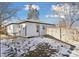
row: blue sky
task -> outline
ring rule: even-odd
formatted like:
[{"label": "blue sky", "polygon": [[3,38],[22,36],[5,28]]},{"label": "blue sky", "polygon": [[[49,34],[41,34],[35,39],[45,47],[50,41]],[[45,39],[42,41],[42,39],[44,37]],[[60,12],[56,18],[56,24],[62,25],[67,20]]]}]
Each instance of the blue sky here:
[{"label": "blue sky", "polygon": [[[40,7],[39,12],[40,13],[39,17],[40,19],[39,20],[46,23],[52,23],[53,24],[58,23],[59,19],[57,18],[47,18],[46,15],[50,14],[54,14],[54,11],[51,10],[51,5],[55,5],[59,3],[57,2],[18,2],[14,3],[14,5],[12,7],[24,7],[24,5],[34,4],[39,6]],[[19,11],[17,15],[23,20],[25,19],[26,21],[28,10],[26,10],[23,8],[23,9]]]}]

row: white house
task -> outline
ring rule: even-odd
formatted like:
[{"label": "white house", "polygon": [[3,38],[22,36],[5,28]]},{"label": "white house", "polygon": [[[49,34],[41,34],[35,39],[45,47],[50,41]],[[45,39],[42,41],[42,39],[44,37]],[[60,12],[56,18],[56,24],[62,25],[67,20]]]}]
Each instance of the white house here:
[{"label": "white house", "polygon": [[28,37],[35,36],[39,36],[47,34],[46,33],[46,28],[49,26],[54,26],[54,24],[43,23],[38,20],[31,20],[33,19],[25,21],[18,23],[11,23],[7,25],[7,31],[9,35],[13,35],[14,37],[14,35],[19,36]]}]

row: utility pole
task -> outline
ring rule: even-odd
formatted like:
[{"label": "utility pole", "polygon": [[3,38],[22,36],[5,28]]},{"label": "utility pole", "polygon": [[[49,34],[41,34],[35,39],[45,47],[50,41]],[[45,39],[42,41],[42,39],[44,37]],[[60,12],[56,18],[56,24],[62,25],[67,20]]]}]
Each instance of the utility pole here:
[{"label": "utility pole", "polygon": [[61,32],[62,34],[61,29],[61,25],[60,27],[60,40],[62,40],[62,35]]},{"label": "utility pole", "polygon": [[62,21],[60,21],[59,24],[59,32],[60,40],[62,40],[62,31],[61,33],[62,29],[61,26],[62,28]]}]

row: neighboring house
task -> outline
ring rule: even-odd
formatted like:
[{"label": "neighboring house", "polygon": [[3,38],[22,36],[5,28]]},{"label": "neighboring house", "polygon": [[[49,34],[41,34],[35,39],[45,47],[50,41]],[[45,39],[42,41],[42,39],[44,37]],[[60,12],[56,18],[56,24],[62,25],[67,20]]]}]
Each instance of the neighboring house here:
[{"label": "neighboring house", "polygon": [[46,33],[46,28],[50,26],[56,26],[53,24],[43,23],[38,20],[31,20],[33,19],[25,21],[18,23],[12,23],[7,25],[7,31],[9,35],[20,36],[26,37],[35,36],[39,36],[47,34]]}]

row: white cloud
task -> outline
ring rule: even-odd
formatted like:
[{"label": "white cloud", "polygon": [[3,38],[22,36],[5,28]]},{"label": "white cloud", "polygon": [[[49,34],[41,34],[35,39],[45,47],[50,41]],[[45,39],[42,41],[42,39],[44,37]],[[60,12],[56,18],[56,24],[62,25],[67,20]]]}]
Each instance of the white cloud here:
[{"label": "white cloud", "polygon": [[59,17],[58,15],[48,14],[50,15],[46,15],[47,18]]},{"label": "white cloud", "polygon": [[[34,9],[40,10],[39,9],[41,8],[37,5],[33,4],[32,7]],[[31,5],[25,5],[25,10],[29,10],[29,6]]]},{"label": "white cloud", "polygon": [[23,5],[25,6],[25,10],[29,10],[29,5]]},{"label": "white cloud", "polygon": [[46,15],[47,18],[49,18],[53,17],[53,15]]},{"label": "white cloud", "polygon": [[59,17],[64,19],[65,17],[66,16],[62,15]]},{"label": "white cloud", "polygon": [[54,15],[54,17],[60,17],[58,15]]},{"label": "white cloud", "polygon": [[46,15],[44,16],[48,18],[49,16],[50,15]]},{"label": "white cloud", "polygon": [[56,18],[60,18],[65,19],[65,16],[63,15],[56,15],[50,14],[45,16],[47,17],[45,18],[54,18],[52,17]]},{"label": "white cloud", "polygon": [[32,8],[39,10],[41,8],[37,5],[32,5]]},{"label": "white cloud", "polygon": [[51,6],[51,10],[60,11],[62,9],[61,6],[60,7],[58,3],[57,5],[53,5]]}]

